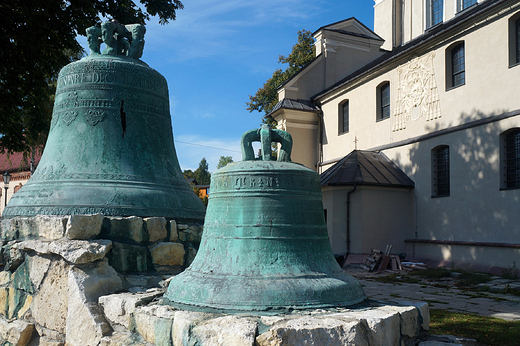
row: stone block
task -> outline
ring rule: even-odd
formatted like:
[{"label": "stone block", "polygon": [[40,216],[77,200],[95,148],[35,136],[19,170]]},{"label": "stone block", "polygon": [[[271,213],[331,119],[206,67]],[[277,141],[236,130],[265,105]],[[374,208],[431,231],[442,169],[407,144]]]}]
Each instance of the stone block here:
[{"label": "stone block", "polygon": [[0,271],[0,287],[1,287],[5,286],[9,284],[11,280],[11,273],[8,271]]},{"label": "stone block", "polygon": [[134,315],[135,329],[146,341],[156,345],[170,346],[172,345],[171,334],[174,317],[175,313],[175,309],[169,306],[152,305],[136,308]]},{"label": "stone block", "polygon": [[163,294],[165,291],[158,289],[150,289],[150,290],[134,293],[123,293],[101,296],[98,301],[103,310],[105,315],[109,321],[122,325],[127,329],[131,329],[131,325],[133,320],[133,314],[137,306],[142,306],[148,304],[155,298]]},{"label": "stone block", "polygon": [[102,214],[93,214],[89,215],[71,215],[66,225],[66,235],[68,239],[80,240],[84,240],[91,239],[97,237],[101,233],[104,217]]},{"label": "stone block", "polygon": [[5,287],[1,288],[0,289],[0,314],[3,316],[7,318],[9,304],[8,300],[9,294],[9,288]]},{"label": "stone block", "polygon": [[66,342],[72,346],[97,346],[100,342],[102,337],[109,334],[112,330],[101,309],[97,303],[97,301],[100,296],[112,293],[123,288],[122,282],[116,271],[105,261],[101,261],[96,263],[70,269],[68,275],[68,312],[66,326]]},{"label": "stone block", "polygon": [[7,318],[11,319],[17,317],[22,309],[26,310],[21,312],[22,316],[27,310],[27,303],[32,303],[32,296],[27,294],[25,291],[17,289],[10,287],[8,290],[8,305]]},{"label": "stone block", "polygon": [[11,322],[2,319],[0,322],[0,333],[3,339],[4,339],[13,345],[20,346],[24,346],[28,344],[32,337],[34,330],[34,324],[28,322],[23,320],[15,320]]},{"label": "stone block", "polygon": [[170,220],[170,239],[169,237],[170,242],[178,242],[178,235],[177,228],[177,224],[175,220]]},{"label": "stone block", "polygon": [[337,346],[344,345],[369,346],[366,334],[368,326],[364,319],[349,322],[326,317],[320,318],[314,318],[310,316],[304,316],[287,320],[275,324],[266,332],[259,335],[256,339],[256,346],[279,346],[320,345]]},{"label": "stone block", "polygon": [[37,323],[43,327],[57,332],[61,334],[65,334],[65,328],[67,319],[68,297],[68,277],[69,265],[64,261],[58,260],[52,262],[46,276],[41,285],[39,292],[34,296],[31,308],[32,315]]},{"label": "stone block", "polygon": [[396,303],[396,305],[391,305],[387,304],[380,307],[381,310],[399,313],[400,319],[400,325],[401,335],[409,337],[416,337],[420,327],[419,320],[419,312],[417,308],[413,306],[407,306],[397,305],[400,303]]},{"label": "stone block", "polygon": [[114,242],[113,245],[112,250],[107,256],[110,264],[116,271],[121,273],[140,272],[145,272],[151,270],[152,266],[149,252],[147,247],[143,246]]},{"label": "stone block", "polygon": [[36,225],[38,231],[38,235],[41,237],[52,240],[56,240],[62,238],[65,233],[65,228],[69,217],[57,216],[39,215],[33,218]]},{"label": "stone block", "polygon": [[400,304],[406,306],[413,306],[417,308],[420,318],[420,324],[422,328],[424,331],[428,331],[429,329],[430,318],[429,307],[428,303],[424,302],[401,301],[397,302]]},{"label": "stone block", "polygon": [[205,320],[210,319],[215,316],[213,314],[200,312],[182,311],[175,311],[174,318],[172,330],[172,336],[173,346],[179,346],[188,345],[189,343],[191,331],[196,324]]},{"label": "stone block", "polygon": [[17,221],[16,218],[12,218],[8,219],[3,219],[0,221],[1,239],[2,240],[6,241],[10,241],[18,239]]},{"label": "stone block", "polygon": [[184,265],[185,250],[183,245],[179,243],[163,242],[149,246],[153,264],[161,266],[180,266]]},{"label": "stone block", "polygon": [[128,239],[134,241],[138,243],[142,243],[148,241],[148,236],[145,231],[143,225],[143,220],[138,217],[133,216],[131,217],[110,217],[110,229],[108,235],[110,238],[121,239]]},{"label": "stone block", "polygon": [[113,243],[109,240],[93,240],[89,241],[85,240],[60,240],[51,242],[36,240],[28,240],[17,244],[17,247],[24,250],[31,250],[41,255],[46,255],[55,254],[60,256],[69,263],[76,264],[83,264],[96,261],[104,258],[106,254],[110,251]]},{"label": "stone block", "polygon": [[203,230],[203,226],[189,226],[188,228],[184,229],[178,231],[179,235],[179,239],[184,242],[189,242],[200,243]]},{"label": "stone block", "polygon": [[189,336],[189,342],[193,344],[204,345],[247,346],[253,346],[255,342],[255,338],[257,330],[258,324],[253,318],[234,316],[224,316],[197,323],[192,329]]},{"label": "stone block", "polygon": [[28,264],[29,272],[29,278],[31,281],[34,289],[38,290],[51,264],[51,260],[47,258],[37,255],[32,256],[26,256],[26,260]]},{"label": "stone block", "polygon": [[400,317],[398,312],[381,310],[377,308],[371,309],[350,311],[328,315],[328,317],[349,322],[356,320],[363,319],[367,322],[369,328],[367,335],[369,345],[389,346],[398,345],[401,338],[400,333]]},{"label": "stone block", "polygon": [[61,341],[49,339],[45,337],[40,337],[38,341],[38,346],[65,346],[65,343]]},{"label": "stone block", "polygon": [[167,238],[166,219],[163,217],[151,217],[143,219],[145,227],[148,233],[149,238],[149,242],[154,242],[164,240]]}]

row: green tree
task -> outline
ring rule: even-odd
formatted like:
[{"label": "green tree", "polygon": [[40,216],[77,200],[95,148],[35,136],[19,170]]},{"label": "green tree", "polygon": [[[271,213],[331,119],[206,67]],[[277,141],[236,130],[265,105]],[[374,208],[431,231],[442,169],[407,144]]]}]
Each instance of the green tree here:
[{"label": "green tree", "polygon": [[217,169],[223,168],[224,167],[228,164],[233,162],[233,160],[231,156],[220,156],[220,157],[219,161],[217,165]]},{"label": "green tree", "polygon": [[194,172],[191,170],[184,170],[183,173],[184,178],[187,179],[193,179],[194,177]]},{"label": "green tree", "polygon": [[208,169],[208,164],[205,158],[202,158],[197,169],[194,173],[194,176],[199,185],[206,185],[210,184],[210,181],[211,175]]},{"label": "green tree", "polygon": [[288,56],[279,56],[278,62],[284,64],[289,64],[285,70],[279,69],[275,70],[272,77],[265,82],[262,88],[259,88],[254,96],[249,96],[249,102],[246,102],[247,108],[250,112],[255,111],[264,112],[263,123],[273,124],[274,119],[266,117],[274,108],[278,101],[278,97],[277,88],[290,78],[313,59],[315,55],[314,41],[311,32],[306,30],[300,30],[298,33],[298,43],[293,46],[292,51]]},{"label": "green tree", "polygon": [[74,1],[62,0],[3,0],[0,6],[0,77],[0,150],[29,152],[33,148],[43,144],[49,131],[56,80],[59,70],[68,63],[81,57],[84,53],[82,48],[76,40],[77,35],[85,35],[86,28],[100,23],[102,18],[114,18],[123,23],[143,23],[152,16],[158,15],[160,24],[165,24],[176,18],[176,11],[184,7],[180,0],[141,0],[137,3],[132,0],[109,0],[105,1],[91,0]]}]

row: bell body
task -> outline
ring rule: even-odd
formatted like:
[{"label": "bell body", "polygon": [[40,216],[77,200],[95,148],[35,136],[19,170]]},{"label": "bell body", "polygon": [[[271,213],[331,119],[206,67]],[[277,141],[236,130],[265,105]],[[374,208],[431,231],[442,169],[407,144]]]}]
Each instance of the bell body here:
[{"label": "bell body", "polygon": [[291,162],[265,161],[242,161],[228,165],[211,175],[211,189],[201,245],[194,261],[189,268],[171,280],[166,296],[172,303],[190,307],[234,311],[279,311],[289,309],[321,308],[353,305],[366,299],[363,289],[357,280],[350,276],[337,264],[331,249],[325,223],[319,177],[316,172]]},{"label": "bell body", "polygon": [[140,60],[127,57],[94,54],[65,66],[59,75],[50,132],[39,166],[27,184],[13,196],[4,212],[4,217],[17,216],[87,214],[98,213],[121,216],[159,216],[180,219],[203,220],[205,211],[203,204],[191,190],[182,175],[175,151],[169,109],[168,87],[165,78]]}]

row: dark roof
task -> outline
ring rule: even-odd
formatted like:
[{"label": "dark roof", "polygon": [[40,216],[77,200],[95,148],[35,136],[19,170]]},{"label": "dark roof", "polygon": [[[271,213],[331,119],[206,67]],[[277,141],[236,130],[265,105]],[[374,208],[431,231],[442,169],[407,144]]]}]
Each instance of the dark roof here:
[{"label": "dark roof", "polygon": [[368,151],[355,150],[320,175],[320,184],[323,186],[336,186],[359,185],[394,187],[413,188],[415,185],[413,181],[383,153]]},{"label": "dark roof", "polygon": [[433,27],[421,35],[401,46],[397,47],[369,63],[326,89],[311,97],[312,101],[332,91],[341,87],[368,72],[379,69],[383,65],[392,60],[406,53],[416,47],[433,40],[444,34],[448,31],[470,22],[477,16],[483,13],[493,7],[509,2],[513,3],[513,0],[488,0],[477,4],[455,15],[455,17],[447,21]]},{"label": "dark roof", "polygon": [[[0,173],[2,174],[7,171],[11,173],[15,172],[19,172],[30,171],[31,154],[28,154],[26,158],[24,158],[24,153],[18,152],[8,154],[4,151],[3,153],[0,153]],[[41,151],[36,151],[34,157],[34,170],[40,162],[41,156]]]},{"label": "dark roof", "polygon": [[316,106],[309,100],[305,100],[299,99],[295,100],[293,99],[285,98],[278,102],[273,109],[269,114],[271,114],[280,109],[290,109],[309,112],[314,112],[321,110]]},{"label": "dark roof", "polygon": [[319,31],[323,29],[326,30],[352,34],[357,35],[361,35],[363,34],[359,34],[345,31],[341,30],[329,29],[329,27],[333,26],[340,23],[347,22],[347,21],[354,20],[363,27],[374,35],[374,37],[367,36],[363,35],[365,37],[372,39],[385,40],[382,38],[376,33],[361,22],[356,18],[355,17],[351,17],[346,19],[339,21],[323,26],[318,29],[312,34],[313,36]]},{"label": "dark roof", "polygon": [[348,35],[365,38],[375,40],[375,39],[379,40],[383,40],[383,39],[379,37],[377,38],[367,35],[350,31],[343,30],[337,29],[325,29],[327,28],[323,29],[327,31],[335,32]]}]

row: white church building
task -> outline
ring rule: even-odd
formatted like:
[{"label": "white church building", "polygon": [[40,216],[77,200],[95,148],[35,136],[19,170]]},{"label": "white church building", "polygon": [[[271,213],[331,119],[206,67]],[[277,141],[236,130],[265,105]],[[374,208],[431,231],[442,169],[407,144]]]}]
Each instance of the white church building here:
[{"label": "white church building", "polygon": [[323,26],[314,32],[317,57],[279,88],[279,102],[271,114],[278,123],[278,127],[291,133],[294,142],[292,159],[320,173],[327,226],[334,253],[367,254],[373,248],[384,250],[387,244],[393,246],[392,253],[406,253],[407,257],[502,268],[520,264],[520,0],[375,0],[374,31],[354,18]]}]

